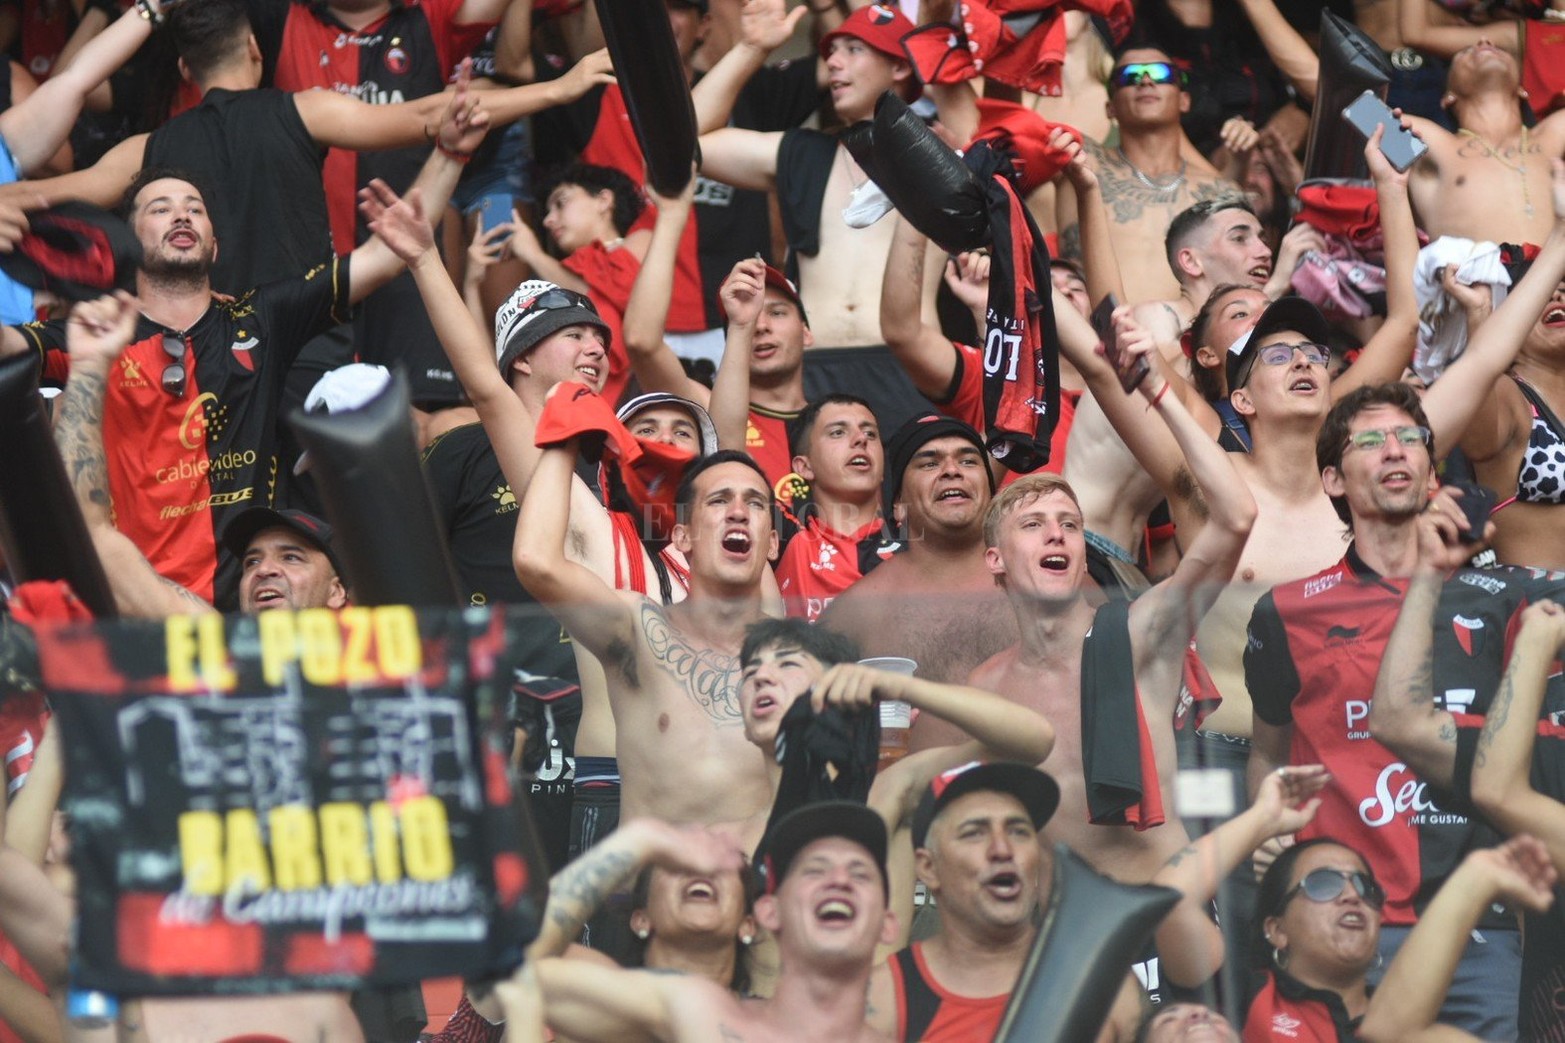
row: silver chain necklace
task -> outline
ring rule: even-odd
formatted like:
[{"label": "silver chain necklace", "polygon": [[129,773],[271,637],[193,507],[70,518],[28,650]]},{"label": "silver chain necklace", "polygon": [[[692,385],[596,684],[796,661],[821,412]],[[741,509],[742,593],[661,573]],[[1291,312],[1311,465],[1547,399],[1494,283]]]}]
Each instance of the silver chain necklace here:
[{"label": "silver chain necklace", "polygon": [[1117,145],[1116,150],[1121,159],[1129,168],[1138,181],[1150,190],[1164,196],[1171,195],[1185,182],[1187,169],[1187,160],[1181,159],[1180,168],[1170,179],[1162,183],[1157,182],[1150,178],[1136,167],[1128,158],[1121,147]]}]

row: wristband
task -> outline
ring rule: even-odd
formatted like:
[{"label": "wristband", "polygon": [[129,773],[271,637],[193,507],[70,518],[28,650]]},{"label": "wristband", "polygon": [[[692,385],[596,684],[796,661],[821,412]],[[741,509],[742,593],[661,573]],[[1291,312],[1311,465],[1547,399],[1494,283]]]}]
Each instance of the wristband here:
[{"label": "wristband", "polygon": [[164,22],[164,16],[158,8],[154,5],[153,0],[134,0],[134,5],[141,17],[155,27],[161,26]]},{"label": "wristband", "polygon": [[443,155],[462,165],[469,163],[473,157],[473,152],[453,149],[448,147],[439,139],[437,134],[434,143],[436,150]]},{"label": "wristband", "polygon": [[1169,382],[1165,381],[1163,386],[1152,398],[1147,408],[1150,409],[1155,408],[1169,389]]}]

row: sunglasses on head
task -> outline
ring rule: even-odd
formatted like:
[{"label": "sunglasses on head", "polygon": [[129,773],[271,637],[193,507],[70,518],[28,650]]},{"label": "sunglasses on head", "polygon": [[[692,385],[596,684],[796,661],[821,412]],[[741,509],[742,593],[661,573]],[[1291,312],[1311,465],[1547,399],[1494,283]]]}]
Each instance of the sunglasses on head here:
[{"label": "sunglasses on head", "polygon": [[584,299],[570,291],[559,288],[555,288],[544,292],[532,300],[527,307],[526,311],[541,310],[558,310],[586,306],[590,306]]},{"label": "sunglasses on head", "polygon": [[1311,901],[1324,904],[1335,900],[1342,894],[1345,887],[1351,885],[1357,896],[1367,904],[1377,909],[1382,907],[1385,897],[1383,890],[1377,882],[1366,873],[1358,871],[1347,871],[1329,868],[1318,868],[1308,873],[1283,896],[1283,907],[1300,891]]},{"label": "sunglasses on head", "polygon": [[162,348],[170,360],[161,374],[161,383],[164,391],[177,398],[183,397],[187,386],[187,371],[184,362],[188,341],[179,334],[167,333],[162,336]]},{"label": "sunglasses on head", "polygon": [[1144,82],[1160,85],[1181,82],[1182,73],[1169,62],[1151,62],[1131,63],[1114,69],[1111,75],[1112,86],[1116,89],[1140,84]]},{"label": "sunglasses on head", "polygon": [[1389,429],[1364,430],[1350,435],[1346,441],[1345,448],[1359,450],[1375,450],[1383,448],[1387,444],[1388,438],[1395,438],[1399,444],[1409,447],[1422,445],[1427,447],[1432,433],[1428,427],[1413,425],[1404,425]]}]

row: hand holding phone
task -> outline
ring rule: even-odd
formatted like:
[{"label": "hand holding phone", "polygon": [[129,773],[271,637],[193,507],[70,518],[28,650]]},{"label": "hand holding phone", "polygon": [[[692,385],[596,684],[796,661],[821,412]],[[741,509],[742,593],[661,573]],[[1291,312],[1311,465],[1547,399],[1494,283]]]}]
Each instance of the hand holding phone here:
[{"label": "hand holding phone", "polygon": [[1113,315],[1118,306],[1117,300],[1113,294],[1108,294],[1090,315],[1091,324],[1102,342],[1105,357],[1114,370],[1122,388],[1127,394],[1133,391],[1150,372],[1150,364],[1144,355],[1132,355],[1122,349],[1114,328]]},{"label": "hand holding phone", "polygon": [[1400,120],[1371,90],[1367,90],[1343,110],[1343,117],[1368,140],[1378,126],[1384,128],[1380,148],[1383,155],[1399,173],[1407,171],[1415,161],[1428,151],[1428,146],[1412,132],[1402,127]]},{"label": "hand holding phone", "polygon": [[1462,493],[1457,502],[1463,513],[1465,526],[1459,537],[1463,543],[1474,544],[1482,541],[1485,527],[1498,499],[1497,493],[1489,488],[1470,482],[1453,482],[1448,485]]}]

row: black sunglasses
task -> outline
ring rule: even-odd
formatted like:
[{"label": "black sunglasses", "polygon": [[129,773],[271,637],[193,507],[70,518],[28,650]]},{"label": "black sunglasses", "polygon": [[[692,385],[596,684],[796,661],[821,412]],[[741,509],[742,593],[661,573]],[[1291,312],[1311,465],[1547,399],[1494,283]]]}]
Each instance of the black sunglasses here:
[{"label": "black sunglasses", "polygon": [[188,345],[188,339],[178,334],[165,333],[162,338],[162,348],[170,360],[161,374],[161,383],[164,391],[177,398],[184,397],[187,384],[187,371],[184,361]]},{"label": "black sunglasses", "polygon": [[[526,307],[526,311],[541,310],[558,310],[583,306],[585,299],[575,293],[559,288],[553,288],[532,299]],[[588,301],[586,306],[591,307]]]},{"label": "black sunglasses", "polygon": [[1347,871],[1329,868],[1318,868],[1307,874],[1283,896],[1282,906],[1286,906],[1293,897],[1302,891],[1311,901],[1324,904],[1335,900],[1342,894],[1345,886],[1351,885],[1358,896],[1367,904],[1377,909],[1383,906],[1385,898],[1384,892],[1380,885],[1366,873],[1358,871]]}]

